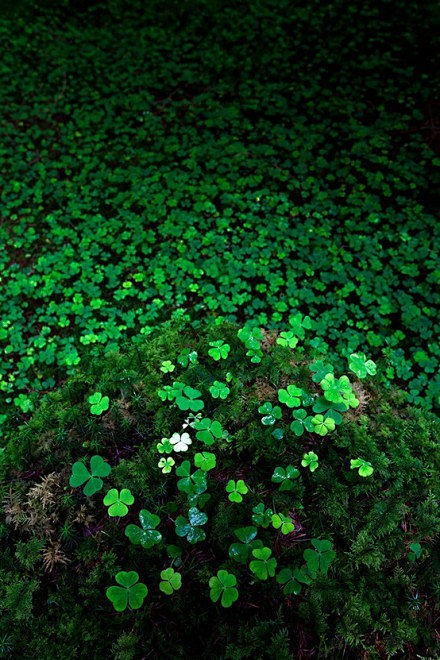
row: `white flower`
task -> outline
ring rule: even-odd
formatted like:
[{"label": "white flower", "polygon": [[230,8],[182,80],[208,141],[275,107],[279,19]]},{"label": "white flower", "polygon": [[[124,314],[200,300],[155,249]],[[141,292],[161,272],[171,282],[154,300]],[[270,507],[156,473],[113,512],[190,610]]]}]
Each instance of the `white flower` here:
[{"label": "white flower", "polygon": [[190,444],[192,444],[192,441],[188,433],[184,433],[180,435],[178,433],[174,433],[170,439],[170,443],[175,446],[173,447],[176,452],[187,451]]}]

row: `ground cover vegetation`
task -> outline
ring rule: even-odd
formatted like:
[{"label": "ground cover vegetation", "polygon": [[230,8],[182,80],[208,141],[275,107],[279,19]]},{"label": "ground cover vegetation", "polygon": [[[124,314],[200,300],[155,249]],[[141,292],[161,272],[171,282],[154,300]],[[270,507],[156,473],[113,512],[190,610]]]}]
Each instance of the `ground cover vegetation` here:
[{"label": "ground cover vegetation", "polygon": [[317,341],[336,357],[359,350],[383,357],[387,364],[386,378],[402,385],[410,401],[433,408],[438,402],[439,376],[438,318],[439,88],[438,10],[436,3],[393,1],[332,2],[273,0],[240,1],[132,2],[46,2],[18,2],[0,15],[2,58],[0,94],[2,113],[1,301],[0,422],[11,409],[16,419],[31,412],[41,390],[49,390],[89,356],[114,349],[128,338],[138,342],[159,324],[182,314],[204,322],[256,320],[267,328],[282,328],[293,309],[314,315]]},{"label": "ground cover vegetation", "polygon": [[[285,346],[281,333],[253,328],[252,334],[227,323],[195,335],[191,325],[183,321],[166,330],[159,330],[126,354],[113,352],[78,369],[60,389],[46,396],[26,424],[17,427],[0,459],[0,537],[0,653],[2,657],[182,658],[242,658],[343,657],[435,657],[438,650],[440,564],[439,549],[440,420],[435,414],[405,402],[405,392],[380,385],[375,362],[357,354],[345,357],[341,373],[313,347],[313,339],[299,338],[295,349]],[[291,327],[314,326],[309,318],[294,317]],[[226,349],[220,360],[211,347],[220,343]],[[97,393],[109,403],[96,412]],[[175,367],[172,372],[160,369],[164,362]]]}]

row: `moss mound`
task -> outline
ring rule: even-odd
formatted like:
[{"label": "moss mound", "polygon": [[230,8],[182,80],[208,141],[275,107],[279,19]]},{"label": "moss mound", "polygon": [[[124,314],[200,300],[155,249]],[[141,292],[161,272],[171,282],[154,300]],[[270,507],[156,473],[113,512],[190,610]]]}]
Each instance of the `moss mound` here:
[{"label": "moss mound", "polygon": [[375,384],[374,367],[361,354],[349,361],[353,371],[338,375],[305,338],[309,319],[296,318],[285,335],[224,325],[194,334],[187,326],[171,327],[122,354],[113,352],[69,379],[60,390],[44,398],[38,410],[12,434],[1,456],[0,657],[33,658],[242,658],[341,657],[344,652],[354,657],[434,656],[436,652],[435,622],[438,618],[439,554],[435,544],[440,530],[438,503],[440,467],[438,444],[440,421],[435,415],[404,404],[402,393]]}]

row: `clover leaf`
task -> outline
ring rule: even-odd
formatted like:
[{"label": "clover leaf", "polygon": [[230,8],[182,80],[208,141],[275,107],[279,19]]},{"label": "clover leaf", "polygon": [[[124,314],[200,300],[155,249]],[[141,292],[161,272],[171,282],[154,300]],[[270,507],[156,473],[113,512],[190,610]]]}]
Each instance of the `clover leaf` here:
[{"label": "clover leaf", "polygon": [[125,530],[125,535],[129,538],[130,542],[136,545],[141,545],[143,548],[148,549],[159,543],[162,539],[161,533],[154,529],[160,524],[160,517],[147,510],[142,509],[139,514],[139,518],[142,528],[133,524],[128,525]]},{"label": "clover leaf", "polygon": [[207,488],[206,473],[200,469],[191,474],[191,464],[189,460],[185,460],[176,470],[176,475],[182,478],[177,483],[177,487],[179,491],[184,492],[189,495],[195,495],[197,496],[206,491]]},{"label": "clover leaf", "polygon": [[324,397],[329,401],[336,403],[340,403],[344,401],[344,398],[350,398],[352,395],[352,390],[350,382],[347,376],[343,376],[338,379],[335,378],[334,374],[331,373],[326,375],[320,383],[321,388],[324,390]]},{"label": "clover leaf", "polygon": [[85,483],[86,483],[83,492],[85,495],[90,496],[100,490],[104,486],[101,477],[107,477],[111,471],[110,465],[103,460],[101,456],[95,455],[91,457],[90,464],[90,473],[83,463],[79,461],[74,463],[72,467],[72,474],[69,481],[71,487],[78,487]]},{"label": "clover leaf", "polygon": [[312,421],[312,417],[307,415],[307,411],[301,408],[292,412],[294,420],[290,425],[290,429],[294,432],[297,437],[302,436],[305,430],[313,433],[314,427]]},{"label": "clover leaf", "polygon": [[109,507],[108,514],[112,517],[124,517],[128,512],[128,505],[134,504],[134,498],[129,489],[122,489],[120,492],[116,489],[110,489],[103,500],[104,504]]},{"label": "clover leaf", "polygon": [[175,365],[169,360],[165,360],[167,361],[162,361],[160,369],[163,373],[170,373],[175,370]]},{"label": "clover leaf", "polygon": [[193,412],[198,412],[204,408],[204,402],[198,398],[202,395],[200,391],[189,386],[184,386],[183,389],[178,391],[175,399],[176,403],[180,409],[184,411],[189,410]]},{"label": "clover leaf", "polygon": [[112,603],[116,612],[123,612],[128,606],[132,609],[139,609],[142,605],[144,600],[148,593],[148,589],[145,584],[138,582],[139,576],[137,572],[133,571],[128,572],[123,571],[116,573],[115,580],[120,586],[111,586],[106,591],[106,596]]},{"label": "clover leaf", "polygon": [[184,348],[181,352],[177,359],[178,363],[185,368],[190,364],[197,364],[198,355],[196,351],[192,350],[189,348]]},{"label": "clover leaf", "polygon": [[238,598],[239,593],[236,587],[237,580],[235,575],[224,570],[219,570],[216,576],[211,577],[209,581],[210,595],[211,600],[215,603],[221,598],[221,603],[222,607],[227,608],[231,606]]},{"label": "clover leaf", "polygon": [[270,557],[272,553],[271,549],[266,547],[253,549],[252,554],[255,559],[249,563],[249,569],[260,579],[264,581],[274,576],[277,563],[276,559]]},{"label": "clover leaf", "polygon": [[278,514],[273,514],[271,518],[272,526],[276,529],[280,529],[281,533],[284,535],[288,534],[294,531],[295,527],[291,519],[287,517],[280,513]]},{"label": "clover leaf", "polygon": [[98,415],[105,411],[109,409],[109,396],[104,396],[99,392],[95,392],[93,395],[89,396],[88,401],[91,405],[90,410],[91,414]]},{"label": "clover leaf", "polygon": [[209,344],[212,348],[208,351],[208,355],[217,361],[227,358],[230,350],[230,345],[226,343],[222,340],[217,341],[209,342]]},{"label": "clover leaf", "polygon": [[212,470],[216,467],[216,457],[214,453],[208,452],[197,453],[194,457],[194,462],[195,466],[199,468],[205,472]]},{"label": "clover leaf", "polygon": [[358,472],[361,477],[367,477],[374,473],[374,469],[371,463],[361,458],[355,459],[350,459],[350,469],[354,469],[359,468]]},{"label": "clover leaf", "polygon": [[303,339],[305,338],[305,330],[309,330],[312,329],[312,322],[309,316],[304,316],[298,312],[289,318],[289,323],[294,333],[298,338]]},{"label": "clover leaf", "polygon": [[282,418],[282,412],[280,407],[278,406],[273,407],[272,403],[266,402],[258,408],[258,412],[264,415],[261,421],[262,424],[266,426],[273,425],[277,422],[275,421]]},{"label": "clover leaf", "polygon": [[159,584],[159,589],[167,595],[172,595],[173,593],[181,588],[182,581],[181,574],[177,572],[171,567],[170,567],[161,571],[160,576],[162,580]]},{"label": "clover leaf", "polygon": [[234,530],[234,534],[238,538],[240,542],[232,543],[229,548],[229,557],[239,563],[246,564],[253,549],[263,547],[262,541],[254,539],[259,531],[254,527],[250,526],[248,527],[241,528]]},{"label": "clover leaf", "polygon": [[312,581],[308,575],[306,574],[304,570],[296,568],[293,571],[289,568],[283,568],[278,574],[276,578],[277,583],[284,585],[283,592],[286,596],[292,594],[297,595],[301,592],[302,584],[310,585]]},{"label": "clover leaf", "polygon": [[213,398],[217,399],[218,398],[222,399],[226,399],[230,392],[230,390],[225,383],[220,382],[215,380],[213,384],[209,389],[210,392]]},{"label": "clover leaf", "polygon": [[284,347],[295,348],[299,341],[299,339],[292,330],[285,332],[281,332],[279,338],[277,338],[277,344]]},{"label": "clover leaf", "polygon": [[301,475],[298,469],[291,465],[288,465],[285,469],[282,467],[276,467],[272,476],[271,480],[273,483],[277,483],[281,484],[279,491],[287,491],[292,489],[294,485],[292,480],[296,479]]},{"label": "clover leaf", "polygon": [[228,498],[231,502],[240,503],[243,499],[242,495],[246,494],[248,492],[248,488],[243,480],[239,480],[236,482],[233,480],[229,480],[226,486],[225,490],[229,493]]},{"label": "clover leaf", "polygon": [[178,516],[175,521],[175,528],[176,534],[180,537],[187,537],[188,543],[193,544],[206,539],[206,533],[199,526],[206,524],[208,517],[206,514],[195,507],[191,507],[188,512],[188,519],[183,516]]},{"label": "clover leaf", "polygon": [[237,334],[238,338],[242,341],[249,350],[247,351],[246,355],[251,357],[251,363],[260,363],[263,356],[263,352],[261,350],[260,340],[264,339],[263,335],[258,327],[250,329],[246,327],[239,330]]},{"label": "clover leaf", "polygon": [[332,543],[327,540],[312,539],[311,542],[314,547],[314,550],[308,549],[304,551],[303,556],[307,564],[307,566],[312,576],[316,576],[319,570],[323,575],[327,574],[330,564],[336,556],[336,552],[332,550]]},{"label": "clover leaf", "polygon": [[168,438],[162,438],[161,442],[159,442],[156,446],[159,453],[161,454],[165,453],[168,454],[172,453],[173,449],[173,445]]},{"label": "clover leaf", "polygon": [[420,544],[418,543],[411,543],[409,546],[411,552],[408,553],[408,559],[412,562],[414,562],[421,557],[422,552],[422,548]]},{"label": "clover leaf", "polygon": [[318,360],[309,366],[309,368],[314,374],[312,377],[313,382],[319,383],[329,374],[334,374],[334,367],[330,364],[326,363],[322,360]]},{"label": "clover leaf", "polygon": [[271,518],[273,514],[273,510],[269,508],[265,509],[264,503],[260,502],[252,509],[253,513],[252,517],[252,521],[258,526],[262,526],[263,528],[267,528],[271,523]]},{"label": "clover leaf", "polygon": [[176,399],[182,392],[185,388],[185,384],[178,381],[175,381],[172,386],[166,385],[161,389],[157,393],[159,397],[162,401],[172,401]]},{"label": "clover leaf", "polygon": [[349,369],[357,375],[361,379],[365,378],[368,374],[372,376],[376,374],[377,370],[376,364],[371,360],[367,360],[365,354],[360,352],[361,353],[354,353],[349,356]]},{"label": "clover leaf", "polygon": [[302,389],[297,387],[293,385],[288,385],[286,389],[280,389],[278,392],[278,398],[281,403],[283,403],[289,407],[292,408],[300,406],[301,402]]},{"label": "clover leaf", "polygon": [[322,436],[327,435],[329,431],[335,430],[335,422],[332,418],[328,417],[324,417],[323,415],[319,414],[312,417],[312,423],[314,428],[314,432]]},{"label": "clover leaf", "polygon": [[215,439],[220,439],[223,434],[223,430],[220,422],[216,421],[212,421],[208,418],[204,418],[195,423],[194,427],[197,432],[195,437],[207,445],[211,445],[215,443]]},{"label": "clover leaf", "polygon": [[174,452],[178,452],[187,451],[192,441],[188,433],[184,432],[183,434],[174,433],[170,439],[170,443],[173,447]]},{"label": "clover leaf", "polygon": [[309,452],[304,454],[302,459],[301,464],[304,467],[309,467],[310,471],[313,472],[318,468],[318,457],[313,451],[309,451]]},{"label": "clover leaf", "polygon": [[172,470],[172,469],[175,464],[175,460],[171,457],[164,458],[164,457],[159,460],[158,465],[158,467],[162,469],[161,470],[163,474],[169,474]]},{"label": "clover leaf", "polygon": [[349,406],[346,401],[336,403],[329,401],[323,396],[318,398],[315,402],[313,406],[313,411],[316,413],[324,413],[325,418],[329,417],[333,419],[336,425],[342,423],[342,416],[340,413],[348,410]]}]

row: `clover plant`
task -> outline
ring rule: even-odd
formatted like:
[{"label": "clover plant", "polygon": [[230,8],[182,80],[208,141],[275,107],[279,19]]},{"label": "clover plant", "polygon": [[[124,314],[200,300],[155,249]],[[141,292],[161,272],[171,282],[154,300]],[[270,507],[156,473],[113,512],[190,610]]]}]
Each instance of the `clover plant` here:
[{"label": "clover plant", "polygon": [[366,378],[368,374],[372,376],[376,374],[377,370],[376,364],[371,360],[367,360],[367,359],[364,353],[354,353],[349,356],[349,369],[357,375],[361,379]]},{"label": "clover plant", "polygon": [[277,583],[284,585],[283,588],[283,593],[286,595],[299,595],[303,585],[310,585],[312,581],[311,577],[302,569],[296,568],[292,569],[288,568],[284,568],[277,574],[276,579]]},{"label": "clover plant", "polygon": [[330,364],[326,363],[322,360],[318,360],[309,365],[309,369],[313,372],[312,380],[316,383],[320,383],[329,374],[334,374],[334,367]]},{"label": "clover plant", "polygon": [[227,358],[230,350],[230,345],[226,343],[222,340],[216,340],[218,341],[209,342],[209,344],[212,348],[208,351],[208,355],[217,361]]},{"label": "clover plant", "polygon": [[271,402],[266,402],[258,407],[258,412],[263,415],[261,423],[266,426],[275,425],[276,421],[282,418],[282,412],[280,406],[273,406]]},{"label": "clover plant", "polygon": [[324,436],[335,429],[335,421],[330,417],[325,417],[320,414],[318,414],[313,417],[311,421],[313,425],[314,432],[322,436]]},{"label": "clover plant", "polygon": [[314,431],[314,426],[312,422],[312,416],[308,416],[305,409],[300,408],[300,409],[292,411],[292,415],[294,420],[290,425],[290,429],[294,432],[297,437],[299,437],[304,434],[305,431],[312,432]]},{"label": "clover plant", "polygon": [[181,574],[175,571],[173,567],[170,567],[161,571],[160,576],[162,581],[159,584],[159,588],[164,594],[168,595],[172,595],[176,591],[180,589],[182,584],[182,579]]},{"label": "clover plant", "polygon": [[222,425],[217,421],[213,421],[208,418],[204,418],[198,421],[193,425],[196,431],[196,438],[208,446],[214,444],[216,439],[220,439],[222,437],[223,433]]},{"label": "clover plant", "polygon": [[291,408],[297,407],[301,405],[302,389],[297,387],[294,385],[288,385],[286,389],[282,389],[278,390],[278,398],[280,402]]},{"label": "clover plant", "polygon": [[414,562],[421,557],[422,552],[422,548],[420,544],[415,542],[409,545],[410,551],[408,554],[408,559],[412,562]]},{"label": "clover plant", "polygon": [[246,327],[239,330],[237,334],[238,338],[243,342],[248,350],[246,355],[251,358],[251,362],[256,363],[260,363],[263,356],[260,342],[264,339],[259,327],[251,328]]},{"label": "clover plant", "polygon": [[289,318],[289,323],[292,328],[292,330],[299,339],[305,339],[305,330],[311,330],[313,326],[311,318],[308,316],[304,316],[299,312],[298,312]]},{"label": "clover plant", "polygon": [[279,529],[283,535],[289,534],[294,531],[295,527],[293,523],[289,517],[287,517],[280,513],[276,514],[273,514],[271,518],[272,525],[274,529]]},{"label": "clover plant", "polygon": [[176,403],[179,408],[184,411],[190,410],[196,413],[204,408],[204,402],[200,400],[201,392],[198,390],[190,386],[186,386],[177,392],[175,398]]},{"label": "clover plant", "polygon": [[157,449],[157,450],[160,454],[164,454],[162,453],[169,454],[173,452],[174,446],[170,441],[170,439],[166,438],[162,438],[162,440],[156,445]]},{"label": "clover plant", "polygon": [[255,574],[257,578],[264,581],[268,579],[268,577],[274,577],[277,564],[276,558],[271,557],[272,551],[269,547],[263,547],[252,550],[252,555],[254,558],[249,565],[251,572]]},{"label": "clover plant", "polygon": [[148,589],[145,584],[138,582],[139,576],[136,571],[125,572],[121,571],[115,575],[115,579],[119,586],[111,586],[106,591],[107,598],[112,602],[114,609],[118,612],[122,612],[128,607],[134,610],[141,607],[148,593]]},{"label": "clover plant", "polygon": [[169,360],[164,360],[166,361],[162,361],[160,369],[163,373],[170,373],[174,371],[175,369],[175,365]]},{"label": "clover plant", "polygon": [[160,523],[160,517],[145,509],[142,509],[139,514],[139,519],[142,527],[132,524],[127,525],[125,531],[125,535],[129,538],[130,542],[136,545],[141,545],[143,548],[148,549],[161,542],[162,536],[160,532],[155,529]]},{"label": "clover plant", "polygon": [[312,539],[311,542],[314,548],[315,549],[307,549],[303,552],[303,556],[312,577],[317,575],[318,571],[325,575],[328,571],[330,565],[336,556],[336,552],[332,550],[332,543],[327,540]]},{"label": "clover plant", "polygon": [[209,389],[210,392],[213,398],[217,399],[218,398],[225,400],[230,392],[230,390],[225,383],[220,382],[216,380],[213,384]]},{"label": "clover plant", "polygon": [[229,548],[229,557],[239,563],[246,564],[253,549],[263,547],[263,542],[256,538],[258,531],[255,527],[249,526],[250,527],[245,527],[234,530],[234,534],[240,541],[232,543]]},{"label": "clover plant", "polygon": [[318,456],[313,451],[309,451],[309,452],[304,454],[302,459],[301,464],[304,467],[309,467],[310,471],[313,472],[318,468]]},{"label": "clover plant", "polygon": [[90,458],[90,472],[81,461],[75,462],[72,467],[72,474],[69,481],[70,486],[75,488],[85,484],[83,491],[85,495],[90,496],[100,490],[103,486],[102,478],[107,477],[111,471],[110,465],[103,460],[101,456],[95,455]]},{"label": "clover plant", "polygon": [[129,489],[122,489],[119,493],[118,489],[110,489],[103,500],[104,504],[109,507],[108,511],[108,515],[112,517],[124,517],[128,512],[128,506],[134,503],[134,498]]},{"label": "clover plant", "polygon": [[252,509],[253,513],[252,517],[252,521],[256,525],[265,528],[269,527],[272,521],[273,510],[269,508],[266,509],[264,503],[260,502]]},{"label": "clover plant", "polygon": [[91,404],[90,409],[91,414],[97,415],[101,415],[101,414],[109,409],[109,396],[104,396],[99,392],[95,392],[93,395],[89,396],[88,401]]},{"label": "clover plant", "polygon": [[198,355],[196,351],[192,350],[189,348],[184,348],[181,352],[179,356],[177,357],[177,361],[181,366],[186,367],[190,364],[193,365],[197,364],[198,359]]},{"label": "clover plant", "polygon": [[192,441],[188,433],[186,432],[181,434],[173,433],[169,441],[173,448],[174,452],[186,452],[192,443]]},{"label": "clover plant", "polygon": [[163,474],[169,474],[172,470],[172,469],[175,464],[175,460],[171,457],[162,457],[158,463],[158,467],[162,469],[161,470]]},{"label": "clover plant", "polygon": [[281,467],[276,467],[270,480],[274,483],[280,484],[279,491],[285,491],[292,490],[294,486],[293,480],[297,479],[301,475],[298,469],[291,465],[289,465],[285,468]]},{"label": "clover plant", "polygon": [[238,600],[239,593],[236,587],[237,583],[237,580],[235,575],[222,569],[217,572],[217,576],[213,576],[209,579],[210,595],[211,600],[215,603],[220,599],[222,607],[226,608],[231,607],[234,602]]},{"label": "clover plant", "polygon": [[159,397],[162,401],[174,401],[179,397],[183,398],[183,391],[186,387],[185,384],[178,381],[174,381],[172,386],[166,385],[161,388],[157,393]]},{"label": "clover plant", "polygon": [[277,339],[277,344],[284,347],[295,348],[299,341],[299,339],[293,331],[282,331]]},{"label": "clover plant", "polygon": [[228,499],[232,502],[236,503],[240,503],[244,500],[242,496],[248,493],[248,488],[243,480],[239,480],[236,482],[233,480],[229,480],[227,484],[225,489],[228,494],[229,492]]},{"label": "clover plant", "polygon": [[323,395],[315,401],[313,405],[313,412],[321,414],[324,413],[324,417],[333,419],[336,425],[339,425],[342,421],[343,417],[342,417],[341,413],[347,411],[349,407],[348,403],[344,401],[339,403],[335,403],[327,400]]},{"label": "clover plant", "polygon": [[196,453],[194,457],[194,465],[204,472],[208,472],[216,467],[216,455],[210,452],[202,452],[200,453]]},{"label": "clover plant", "polygon": [[206,471],[199,469],[191,474],[191,464],[189,460],[185,460],[179,467],[177,467],[175,472],[177,476],[181,477],[177,483],[178,490],[187,494],[188,495],[199,495],[206,491],[207,487]]},{"label": "clover plant", "polygon": [[200,527],[207,523],[208,517],[206,514],[195,507],[191,507],[188,512],[188,519],[180,515],[175,519],[175,528],[176,534],[180,537],[186,537],[189,543],[192,544],[203,541],[206,537],[206,532]]},{"label": "clover plant", "polygon": [[358,472],[361,477],[367,477],[372,475],[374,471],[371,463],[361,458],[355,459],[350,459],[350,469],[358,469]]}]

